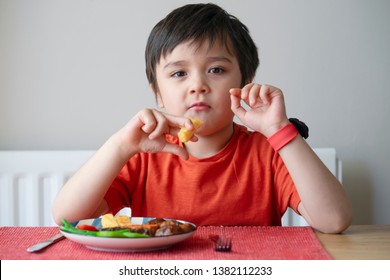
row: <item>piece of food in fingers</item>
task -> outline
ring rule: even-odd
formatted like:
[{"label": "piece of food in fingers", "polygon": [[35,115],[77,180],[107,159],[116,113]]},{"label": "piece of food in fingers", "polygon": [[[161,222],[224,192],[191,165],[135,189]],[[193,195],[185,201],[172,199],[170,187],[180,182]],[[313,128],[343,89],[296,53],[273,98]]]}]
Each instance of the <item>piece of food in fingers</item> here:
[{"label": "piece of food in fingers", "polygon": [[203,122],[201,120],[195,119],[190,119],[192,123],[193,124],[195,129],[191,131],[191,130],[186,129],[185,127],[181,128],[179,132],[178,133],[178,137],[181,142],[188,142],[192,137],[197,129],[201,126]]}]

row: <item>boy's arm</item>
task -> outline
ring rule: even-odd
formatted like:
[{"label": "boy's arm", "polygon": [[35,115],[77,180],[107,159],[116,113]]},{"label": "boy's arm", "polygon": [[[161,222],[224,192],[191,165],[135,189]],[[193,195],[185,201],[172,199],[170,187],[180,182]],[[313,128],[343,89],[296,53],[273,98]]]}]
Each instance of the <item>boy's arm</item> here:
[{"label": "boy's arm", "polygon": [[104,197],[111,184],[121,169],[132,156],[140,152],[148,152],[153,153],[162,151],[175,154],[183,158],[187,158],[188,154],[185,149],[177,145],[166,142],[165,133],[177,133],[181,127],[186,127],[193,130],[192,122],[188,119],[173,116],[151,109],[144,109],[134,117],[120,130],[109,138],[107,142],[67,181],[58,194],[54,202],[53,209],[53,217],[56,223],[60,225],[62,218],[72,221],[95,217],[104,213],[109,209]]},{"label": "boy's arm", "polygon": [[[345,191],[340,183],[337,179],[328,169],[304,140],[298,136],[278,151],[283,160],[293,180],[301,199],[298,210],[311,226],[323,232],[331,233],[335,233],[343,231],[350,225],[352,213],[350,204]],[[248,84],[242,89],[231,89],[232,110],[244,124],[261,133],[268,138],[289,123],[285,110],[284,98],[282,92],[278,89],[274,87],[266,85]],[[249,107],[248,111],[242,107],[240,103],[243,100]]]},{"label": "boy's arm", "polygon": [[336,177],[332,174],[307,143],[299,135],[288,144],[278,151],[285,164],[296,186],[301,199],[298,210],[311,226],[325,233],[338,233],[343,231],[351,224],[352,214],[351,206],[346,193],[343,187]]},{"label": "boy's arm", "polygon": [[[56,198],[53,205],[53,217],[55,222],[60,225],[62,218],[72,221],[95,217],[99,216],[108,210],[108,206],[104,201],[104,196],[115,177],[127,161],[127,156],[123,155],[120,146],[118,134],[114,134],[70,179],[69,179],[61,189]],[[129,157],[133,156],[129,153]]]}]

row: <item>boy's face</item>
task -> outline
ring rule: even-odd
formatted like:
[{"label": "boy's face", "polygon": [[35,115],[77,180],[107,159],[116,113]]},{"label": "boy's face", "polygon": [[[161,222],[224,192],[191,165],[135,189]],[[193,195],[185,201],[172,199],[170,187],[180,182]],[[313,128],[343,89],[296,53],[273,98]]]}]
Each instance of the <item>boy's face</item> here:
[{"label": "boy's face", "polygon": [[198,132],[207,134],[223,128],[231,124],[234,115],[230,108],[231,103],[229,90],[232,88],[238,88],[241,84],[241,74],[237,58],[224,47],[220,43],[216,42],[210,47],[209,42],[205,41],[199,46],[190,42],[185,42],[179,45],[169,54],[161,58],[159,63],[156,68],[156,74],[158,89],[156,93],[159,106],[166,109],[169,114],[199,119],[204,122],[201,128]]}]

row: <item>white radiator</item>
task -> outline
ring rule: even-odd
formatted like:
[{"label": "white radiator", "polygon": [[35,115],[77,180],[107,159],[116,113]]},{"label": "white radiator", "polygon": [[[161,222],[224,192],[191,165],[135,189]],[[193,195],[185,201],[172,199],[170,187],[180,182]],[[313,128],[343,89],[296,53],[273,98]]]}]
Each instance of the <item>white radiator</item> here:
[{"label": "white radiator", "polygon": [[[53,201],[57,193],[62,186],[68,179],[95,151],[0,151],[0,226],[48,226],[55,225],[51,215],[51,210]],[[316,148],[315,151],[331,171],[341,180],[341,162],[337,159],[335,149],[331,148]],[[307,225],[306,221],[289,209],[283,218],[282,224],[292,226]]]},{"label": "white radiator", "polygon": [[55,225],[51,215],[51,209],[53,201],[57,193],[62,186],[68,179],[93,153],[93,151],[0,151],[0,226],[46,226]]}]

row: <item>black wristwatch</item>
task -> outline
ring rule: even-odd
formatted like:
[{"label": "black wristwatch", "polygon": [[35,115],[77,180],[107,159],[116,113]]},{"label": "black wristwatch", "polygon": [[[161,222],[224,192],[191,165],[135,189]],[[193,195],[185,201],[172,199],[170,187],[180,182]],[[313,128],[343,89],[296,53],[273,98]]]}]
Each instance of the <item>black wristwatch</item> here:
[{"label": "black wristwatch", "polygon": [[309,129],[307,125],[303,122],[296,118],[289,118],[289,120],[296,128],[301,136],[306,139],[309,137]]}]

